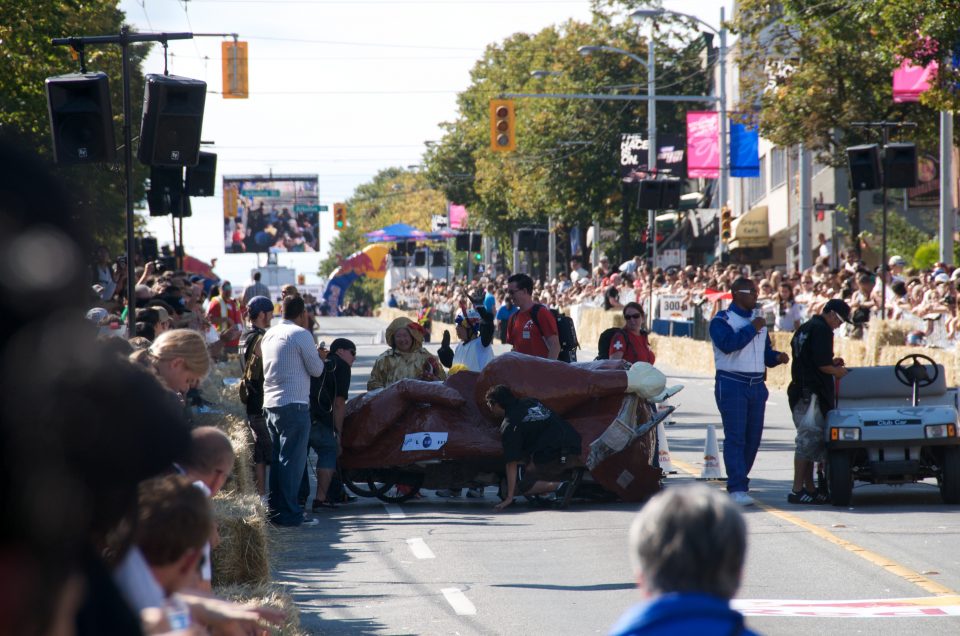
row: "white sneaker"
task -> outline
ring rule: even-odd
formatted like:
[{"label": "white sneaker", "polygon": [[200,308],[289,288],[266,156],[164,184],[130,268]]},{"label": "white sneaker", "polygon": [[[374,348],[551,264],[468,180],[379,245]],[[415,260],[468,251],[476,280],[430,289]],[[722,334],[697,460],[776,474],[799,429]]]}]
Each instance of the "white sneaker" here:
[{"label": "white sneaker", "polygon": [[467,491],[467,498],[484,498],[485,496],[483,487],[477,487],[475,488],[469,488]]},{"label": "white sneaker", "polygon": [[755,501],[747,492],[739,491],[730,493],[731,499],[737,504],[743,506],[749,506],[754,505]]}]

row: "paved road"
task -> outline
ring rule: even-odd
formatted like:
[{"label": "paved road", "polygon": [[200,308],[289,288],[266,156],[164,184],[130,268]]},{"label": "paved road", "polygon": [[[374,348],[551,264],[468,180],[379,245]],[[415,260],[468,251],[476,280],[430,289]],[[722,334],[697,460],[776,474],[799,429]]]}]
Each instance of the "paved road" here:
[{"label": "paved road", "polygon": [[[275,531],[274,572],[276,580],[288,585],[300,608],[305,631],[322,634],[601,634],[636,597],[626,555],[626,533],[635,505],[575,502],[568,511],[519,509],[503,515],[491,512],[496,495],[490,490],[485,500],[425,498],[392,507],[368,499],[331,511],[318,528]],[[764,634],[956,634],[960,632],[960,517],[957,506],[943,506],[934,484],[897,488],[867,486],[856,489],[852,508],[790,506],[785,502],[792,474],[792,428],[783,392],[771,393],[763,446],[752,476],[752,490],[761,505],[747,510],[749,549],[747,567],[737,602],[748,608],[748,626]],[[705,424],[719,423],[709,377],[677,372],[670,379],[688,387],[675,399],[679,406],[675,423],[667,428],[671,455],[679,474],[668,477],[667,486],[691,482],[702,467]],[[358,343],[376,343],[382,323],[368,320],[326,319],[320,324],[323,338],[354,334]],[[362,391],[373,360],[383,344],[360,344],[352,390]],[[914,612],[916,617],[859,617],[864,613]],[[889,602],[894,599],[913,599],[898,608]],[[847,603],[873,599],[884,604]]]}]

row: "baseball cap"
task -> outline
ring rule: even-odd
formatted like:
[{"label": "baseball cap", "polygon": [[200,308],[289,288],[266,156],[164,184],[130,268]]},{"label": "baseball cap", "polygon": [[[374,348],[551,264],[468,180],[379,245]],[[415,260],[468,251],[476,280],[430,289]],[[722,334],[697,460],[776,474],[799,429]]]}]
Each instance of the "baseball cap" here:
[{"label": "baseball cap", "polygon": [[263,296],[254,296],[247,304],[248,313],[251,319],[255,319],[260,313],[267,312],[273,313],[273,303],[267,298]]},{"label": "baseball cap", "polygon": [[356,346],[354,342],[345,338],[336,338],[331,344],[329,350],[331,354],[339,350],[347,350],[356,355]]},{"label": "baseball cap", "polygon": [[903,256],[897,255],[893,255],[895,256],[890,257],[888,261],[888,265],[891,266],[897,265],[900,266],[906,265],[906,261]]},{"label": "baseball cap", "polygon": [[934,277],[934,281],[937,283],[950,283],[950,277],[945,273],[941,272]]},{"label": "baseball cap", "polygon": [[850,312],[851,310],[848,304],[842,300],[838,299],[830,299],[824,306],[823,313],[835,312],[844,322],[850,323]]},{"label": "baseball cap", "polygon": [[109,313],[105,308],[101,308],[97,307],[89,310],[86,314],[86,319],[90,321],[96,325],[99,325],[103,319],[107,317]]}]

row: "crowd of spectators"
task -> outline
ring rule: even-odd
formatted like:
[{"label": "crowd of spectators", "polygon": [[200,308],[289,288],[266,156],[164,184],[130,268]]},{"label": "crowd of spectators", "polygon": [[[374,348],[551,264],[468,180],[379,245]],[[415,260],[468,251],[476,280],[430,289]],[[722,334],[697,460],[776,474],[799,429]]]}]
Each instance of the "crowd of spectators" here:
[{"label": "crowd of spectators", "polygon": [[[620,311],[628,302],[638,302],[648,311],[652,297],[654,319],[707,321],[729,302],[730,284],[740,276],[749,276],[759,288],[758,305],[772,330],[792,332],[807,318],[817,314],[829,299],[843,299],[852,307],[854,324],[846,327],[841,337],[860,338],[879,319],[902,321],[908,331],[906,344],[951,347],[956,344],[960,327],[957,304],[960,269],[938,263],[924,270],[908,267],[904,258],[895,254],[889,260],[884,302],[879,267],[868,267],[852,253],[841,255],[841,267],[830,268],[828,257],[819,257],[812,268],[788,273],[781,268],[763,268],[732,264],[655,268],[652,273],[639,255],[614,268],[606,257],[589,272],[578,258],[570,261],[570,268],[551,280],[535,279],[533,301],[564,311],[578,305]],[[451,322],[461,301],[482,303],[502,321],[514,311],[504,293],[507,274],[489,277],[438,279],[407,279],[389,293],[388,305],[415,311],[429,305],[435,320]],[[667,310],[661,303],[666,298],[674,299],[679,310]]]}]

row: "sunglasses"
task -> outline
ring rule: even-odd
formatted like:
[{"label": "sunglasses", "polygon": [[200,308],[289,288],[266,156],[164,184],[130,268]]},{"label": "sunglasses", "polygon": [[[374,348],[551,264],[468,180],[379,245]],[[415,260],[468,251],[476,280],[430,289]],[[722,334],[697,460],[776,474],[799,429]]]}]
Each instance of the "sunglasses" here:
[{"label": "sunglasses", "polygon": [[643,316],[640,314],[627,314],[624,316],[626,320],[630,320],[637,319],[641,318]]}]

